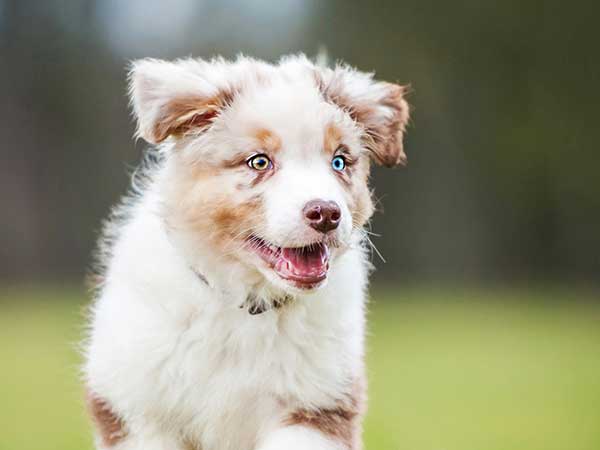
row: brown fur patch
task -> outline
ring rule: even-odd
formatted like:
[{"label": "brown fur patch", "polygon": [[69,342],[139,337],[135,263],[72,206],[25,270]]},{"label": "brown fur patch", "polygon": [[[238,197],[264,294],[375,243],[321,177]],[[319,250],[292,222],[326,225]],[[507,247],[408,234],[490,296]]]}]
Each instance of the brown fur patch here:
[{"label": "brown fur patch", "polygon": [[[409,105],[404,99],[407,89],[406,87],[390,83],[383,83],[373,82],[374,85],[383,85],[386,89],[386,95],[378,101],[354,98],[345,88],[347,73],[342,72],[333,76],[326,84],[321,75],[317,73],[315,77],[318,86],[325,100],[335,104],[345,110],[356,122],[361,124],[365,131],[364,144],[370,151],[372,156],[376,163],[389,167],[397,165],[406,165],[407,159],[403,149],[403,136],[409,117]],[[380,108],[388,108],[392,110],[392,117],[386,117],[381,113]]]},{"label": "brown fur patch", "polygon": [[248,155],[246,154],[241,153],[228,160],[223,161],[222,166],[226,168],[232,168],[242,165],[240,164],[245,164],[247,159],[248,159]]},{"label": "brown fur patch", "polygon": [[87,409],[96,427],[97,432],[104,446],[109,447],[114,446],[123,440],[127,435],[126,427],[122,420],[112,409],[109,403],[88,390],[86,393],[86,403]]},{"label": "brown fur patch", "polygon": [[185,438],[182,443],[182,446],[184,450],[202,450],[199,443],[198,443],[194,440],[190,438]]},{"label": "brown fur patch", "polygon": [[255,198],[238,205],[232,204],[221,204],[211,215],[214,226],[227,233],[232,234],[239,229],[240,224],[248,223],[250,218],[256,214],[260,207],[260,198]]},{"label": "brown fur patch", "polygon": [[350,187],[351,193],[351,197],[348,201],[348,205],[351,213],[354,227],[361,229],[373,215],[374,209],[371,193],[367,184],[370,168],[370,163],[367,158],[361,157],[353,167],[352,182]]},{"label": "brown fur patch", "polygon": [[205,98],[197,96],[192,96],[172,99],[162,107],[160,116],[153,125],[152,132],[152,138],[155,143],[161,142],[171,135],[182,135],[192,130],[201,130],[208,127],[221,109],[230,104],[233,98],[233,93],[229,92],[221,92],[220,94],[211,98]]},{"label": "brown fur patch", "polygon": [[333,154],[337,150],[341,144],[342,140],[342,133],[340,129],[334,124],[328,124],[325,130],[324,140],[323,147],[325,151],[329,154]]},{"label": "brown fur patch", "polygon": [[354,384],[352,391],[346,399],[340,401],[338,406],[330,409],[318,409],[314,410],[302,409],[295,411],[286,419],[285,424],[289,426],[294,425],[299,425],[316,429],[327,436],[344,445],[344,448],[348,450],[359,450],[361,447],[361,418],[364,412],[365,406],[365,385],[364,378]]},{"label": "brown fur patch", "polygon": [[[177,164],[177,177],[173,179],[165,193],[166,197],[164,215],[168,227],[186,233],[190,238],[212,243],[215,249],[221,252],[224,259],[234,255],[252,230],[259,230],[265,221],[261,195],[248,190],[255,180],[248,177],[249,168],[243,166],[230,168],[190,164],[182,152],[176,156],[181,159]],[[242,164],[243,160],[237,163]]]},{"label": "brown fur patch", "polygon": [[257,140],[259,144],[259,149],[262,149],[269,153],[273,153],[277,151],[281,148],[281,140],[278,135],[271,131],[267,129],[262,128],[255,131],[254,135]]},{"label": "brown fur patch", "polygon": [[[374,127],[376,133],[372,133],[375,145],[371,148],[378,163],[390,167],[396,165],[401,165],[405,166],[407,162],[407,158],[403,148],[403,137],[409,116],[409,108],[408,103],[403,99],[406,92],[406,87],[389,83],[386,83],[389,93],[381,103],[393,110],[393,117],[389,120],[382,124]],[[377,136],[383,136],[378,139]]]}]

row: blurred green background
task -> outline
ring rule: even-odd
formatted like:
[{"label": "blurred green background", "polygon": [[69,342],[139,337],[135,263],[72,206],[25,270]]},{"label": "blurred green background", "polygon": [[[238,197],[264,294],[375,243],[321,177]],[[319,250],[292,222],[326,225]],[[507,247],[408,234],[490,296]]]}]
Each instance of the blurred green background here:
[{"label": "blurred green background", "polygon": [[0,0],[0,364],[0,450],[91,450],[90,432],[81,403],[77,348],[84,324],[82,312],[89,299],[82,286],[102,219],[123,192],[145,146],[132,140],[133,126],[125,95],[126,64],[137,57],[232,56],[240,52],[271,60],[290,52],[314,54],[324,45],[333,60],[342,59],[385,80],[412,84],[413,117],[407,140],[408,169],[375,171],[373,182],[381,210],[372,223],[373,241],[388,262],[375,261],[369,337],[370,410],[366,423],[367,450],[600,450],[600,136],[599,3],[590,1],[476,0],[445,2],[438,0],[373,1],[311,0],[169,0]]},{"label": "blurred green background", "polygon": [[[366,450],[596,450],[600,448],[600,304],[594,296],[547,287],[531,289],[512,288],[472,289],[445,286],[441,288],[406,287],[393,294],[391,289],[375,289],[372,297],[368,340],[369,408],[365,426]],[[45,287],[9,289],[0,293],[0,353],[2,357],[0,392],[0,450],[91,450],[90,430],[82,405],[82,387],[78,379],[78,344],[82,331],[82,319],[86,295],[76,288]]]}]

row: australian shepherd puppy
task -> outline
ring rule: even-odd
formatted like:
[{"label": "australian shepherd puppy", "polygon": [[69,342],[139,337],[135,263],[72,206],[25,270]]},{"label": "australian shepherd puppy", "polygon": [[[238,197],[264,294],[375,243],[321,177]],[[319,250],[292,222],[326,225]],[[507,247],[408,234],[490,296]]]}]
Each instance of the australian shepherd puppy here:
[{"label": "australian shepherd puppy", "polygon": [[130,93],[139,137],[156,146],[153,159],[134,180],[134,190],[110,218],[101,245],[102,280],[92,311],[85,367],[88,406],[96,427],[96,447],[102,450],[353,450],[361,449],[361,417],[365,409],[364,337],[365,295],[369,265],[365,250],[365,225],[374,211],[368,181],[371,160],[388,167],[406,163],[401,143],[409,112],[402,86],[374,80],[372,76],[341,64],[334,68],[321,67],[302,56],[291,56],[274,65],[241,56],[236,61],[187,59],[170,62],[148,59],[134,62],[130,76]]}]

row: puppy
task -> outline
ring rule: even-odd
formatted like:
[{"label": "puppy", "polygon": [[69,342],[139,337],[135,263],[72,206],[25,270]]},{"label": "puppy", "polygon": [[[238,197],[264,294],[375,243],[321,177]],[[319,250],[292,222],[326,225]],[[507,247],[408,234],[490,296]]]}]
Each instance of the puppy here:
[{"label": "puppy", "polygon": [[402,140],[409,113],[402,86],[373,80],[372,76],[342,65],[332,69],[321,67],[302,56],[285,57],[275,65],[240,56],[236,61],[187,59],[170,62],[147,59],[133,63],[130,75],[130,93],[139,137],[156,146],[154,156],[134,179],[134,191],[110,217],[100,247],[102,278],[92,309],[84,370],[89,410],[95,424],[97,450],[336,450],[361,448],[361,417],[365,409],[364,339],[365,293],[369,264],[365,249],[364,226],[374,212],[368,182],[370,160],[387,167],[405,163]]}]

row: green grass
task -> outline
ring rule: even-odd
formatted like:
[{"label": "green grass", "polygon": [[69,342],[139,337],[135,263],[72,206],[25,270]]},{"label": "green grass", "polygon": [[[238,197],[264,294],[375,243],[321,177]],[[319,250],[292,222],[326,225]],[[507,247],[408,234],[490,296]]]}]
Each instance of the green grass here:
[{"label": "green grass", "polygon": [[[366,450],[600,450],[600,302],[588,295],[559,292],[441,290],[403,289],[394,294],[390,291],[374,294],[369,321],[368,361],[370,384],[370,400],[365,432]],[[0,450],[84,450],[92,448],[89,427],[81,405],[82,389],[78,379],[77,343],[81,333],[84,296],[73,290],[30,290],[0,291]]]}]

